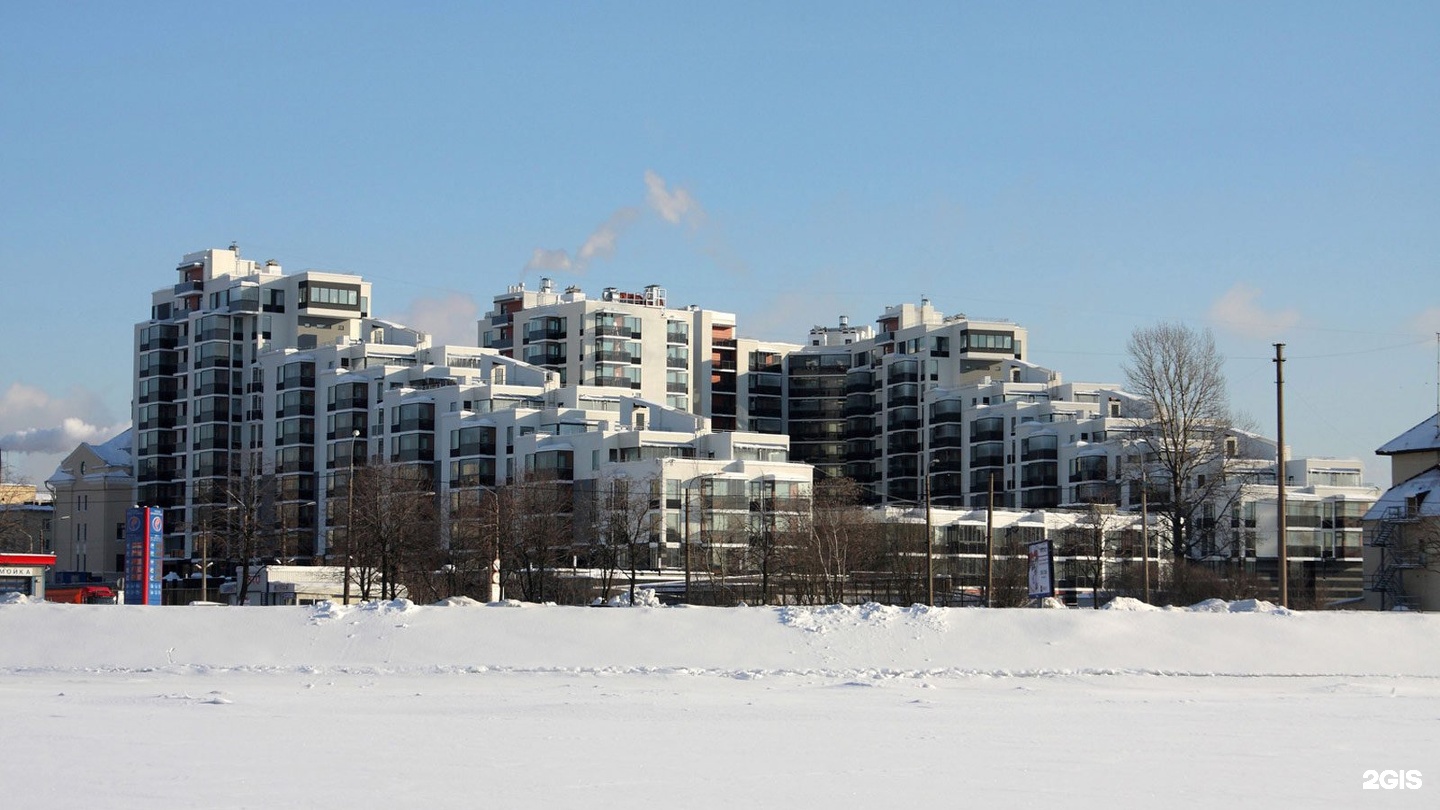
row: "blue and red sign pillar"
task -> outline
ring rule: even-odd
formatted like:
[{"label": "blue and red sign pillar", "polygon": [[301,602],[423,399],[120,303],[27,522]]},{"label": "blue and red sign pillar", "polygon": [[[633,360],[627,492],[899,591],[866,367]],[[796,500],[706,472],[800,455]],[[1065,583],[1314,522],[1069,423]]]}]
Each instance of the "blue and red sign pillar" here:
[{"label": "blue and red sign pillar", "polygon": [[160,605],[161,600],[164,522],[162,509],[149,507],[135,507],[127,510],[125,523],[126,563],[125,604]]}]

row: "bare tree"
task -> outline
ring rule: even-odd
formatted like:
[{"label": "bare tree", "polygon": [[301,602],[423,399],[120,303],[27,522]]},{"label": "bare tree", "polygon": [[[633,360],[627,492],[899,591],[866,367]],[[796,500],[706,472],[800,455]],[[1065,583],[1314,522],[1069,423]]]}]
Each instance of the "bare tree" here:
[{"label": "bare tree", "polygon": [[595,561],[616,567],[623,562],[629,571],[629,599],[632,606],[635,602],[639,568],[652,568],[650,544],[657,539],[663,524],[659,508],[660,480],[653,476],[638,480],[617,476],[606,480],[596,492],[599,502],[595,511],[596,535],[594,539]]},{"label": "bare tree", "polygon": [[426,468],[411,464],[377,463],[354,469],[353,496],[347,498],[347,508],[353,502],[353,513],[347,520],[347,549],[353,564],[352,573],[363,600],[373,597],[396,599],[403,579],[427,567],[424,561],[433,560],[439,536],[432,477]]},{"label": "bare tree", "polygon": [[250,569],[261,557],[272,556],[274,536],[266,531],[267,517],[274,505],[276,493],[276,477],[262,469],[251,471],[239,465],[239,459],[233,459],[225,477],[211,479],[198,489],[197,518],[198,528],[205,534],[209,558],[225,560],[231,568],[236,584],[235,604],[246,605],[251,577]]},{"label": "bare tree", "polygon": [[443,543],[434,549],[429,561],[415,572],[414,585],[419,587],[418,593],[433,601],[454,596],[467,596],[485,601],[492,601],[499,596],[491,592],[493,565],[496,555],[495,539],[497,534],[498,501],[492,487],[471,485],[450,490],[448,494],[449,519]]},{"label": "bare tree", "polygon": [[825,603],[840,604],[845,602],[854,571],[858,569],[874,569],[878,565],[876,520],[874,513],[863,505],[865,493],[859,483],[847,478],[830,478],[815,483],[807,543],[802,547],[805,559],[798,569],[812,573],[818,587],[818,600]]},{"label": "bare tree", "polygon": [[518,589],[523,600],[536,602],[559,598],[557,570],[573,547],[574,498],[572,481],[536,476],[508,484],[497,491],[498,536],[501,550],[502,569]]},{"label": "bare tree", "polygon": [[1145,399],[1149,412],[1139,428],[1160,478],[1168,489],[1168,495],[1158,507],[1166,516],[1170,532],[1170,550],[1180,570],[1195,540],[1191,523],[1203,503],[1211,500],[1224,468],[1226,438],[1234,429],[1221,356],[1210,333],[1179,324],[1163,323],[1134,330],[1127,346],[1129,360],[1124,369],[1129,390]]},{"label": "bare tree", "polygon": [[1029,601],[1028,578],[1029,565],[1028,554],[1028,543],[1043,536],[1043,530],[1033,530],[1012,525],[995,534],[993,567],[993,593],[989,596],[991,607],[1021,607]]},{"label": "bare tree", "polygon": [[1074,526],[1062,531],[1059,556],[1068,558],[1076,589],[1088,584],[1091,590],[1092,608],[1100,608],[1102,589],[1113,589],[1112,577],[1118,574],[1118,560],[1122,543],[1122,533],[1115,528],[1116,519],[1111,505],[1091,503]]}]

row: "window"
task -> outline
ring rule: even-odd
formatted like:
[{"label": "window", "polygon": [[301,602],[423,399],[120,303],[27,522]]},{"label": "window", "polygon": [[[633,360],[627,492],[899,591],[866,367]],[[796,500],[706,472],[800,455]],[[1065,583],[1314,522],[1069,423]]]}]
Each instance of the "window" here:
[{"label": "window", "polygon": [[355,285],[330,285],[301,282],[300,291],[302,306],[320,306],[332,308],[361,309],[359,293],[359,287]]}]

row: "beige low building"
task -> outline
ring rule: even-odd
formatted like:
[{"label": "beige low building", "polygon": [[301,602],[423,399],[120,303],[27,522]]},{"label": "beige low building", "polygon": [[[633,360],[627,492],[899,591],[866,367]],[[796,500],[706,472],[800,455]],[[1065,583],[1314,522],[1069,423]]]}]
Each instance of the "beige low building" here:
[{"label": "beige low building", "polygon": [[49,550],[52,537],[52,508],[48,494],[39,492],[34,486],[10,483],[0,485],[0,552],[42,553]]},{"label": "beige low building", "polygon": [[1378,449],[1376,454],[1390,456],[1393,484],[1365,515],[1364,567],[1366,576],[1366,605],[1375,609],[1440,610],[1440,414],[1428,418]]},{"label": "beige low building", "polygon": [[131,464],[131,431],[127,430],[108,441],[99,444],[83,443],[63,459],[58,468],[45,482],[53,497],[54,515],[51,547],[57,556],[56,567],[57,572],[90,572],[111,580],[120,577],[124,569],[124,552],[123,529],[126,510],[134,504],[134,479]]}]

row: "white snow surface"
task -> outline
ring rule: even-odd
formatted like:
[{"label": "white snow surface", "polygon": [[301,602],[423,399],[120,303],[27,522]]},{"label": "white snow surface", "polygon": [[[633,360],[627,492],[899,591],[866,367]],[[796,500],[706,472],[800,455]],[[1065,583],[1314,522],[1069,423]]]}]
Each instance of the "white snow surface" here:
[{"label": "white snow surface", "polygon": [[[6,807],[474,807],[478,806],[901,807],[916,804],[1089,807],[1433,807],[1440,773],[1440,617],[1422,613],[1294,613],[1263,602],[1206,602],[1181,611],[1118,599],[1105,610],[993,610],[879,606],[684,608],[563,607],[453,599],[430,607],[401,601],[294,608],[85,606],[38,603],[15,597],[0,602],[0,767]],[[1360,789],[1369,769],[1418,770],[1425,785],[1407,791]]]}]

